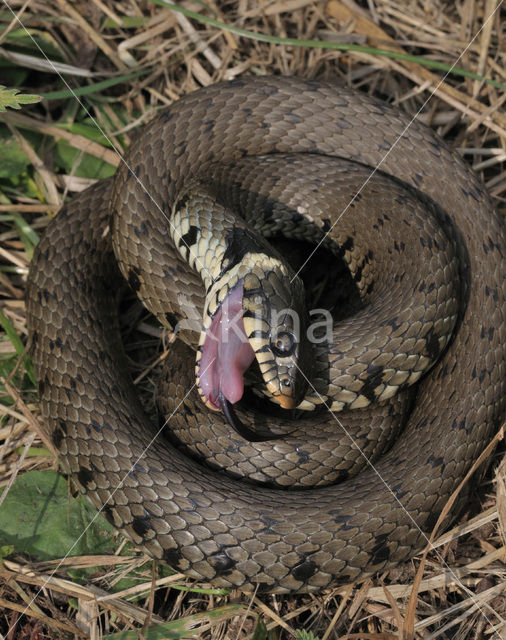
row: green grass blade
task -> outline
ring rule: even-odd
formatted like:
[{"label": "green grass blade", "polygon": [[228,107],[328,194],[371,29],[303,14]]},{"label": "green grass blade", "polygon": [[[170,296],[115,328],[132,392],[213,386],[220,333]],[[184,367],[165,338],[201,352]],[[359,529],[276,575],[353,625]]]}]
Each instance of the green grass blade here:
[{"label": "green grass blade", "polygon": [[349,43],[330,42],[317,40],[307,40],[268,35],[251,31],[221,22],[213,18],[207,17],[183,7],[159,0],[148,0],[159,6],[167,7],[197,21],[246,38],[278,45],[358,52],[410,62],[449,73],[477,80],[506,91],[506,84],[494,80],[468,70],[453,66],[442,62],[400,52]]},{"label": "green grass blade", "polygon": [[66,99],[71,97],[88,95],[99,92],[103,90],[121,83],[123,83],[140,76],[145,75],[151,71],[147,69],[142,70],[119,76],[105,80],[92,84],[74,89],[68,89],[50,92],[41,94],[42,99],[47,100]]},{"label": "green grass blade", "polygon": [[[0,310],[0,324],[11,342],[18,356],[22,356],[24,352],[25,348],[23,343],[9,319],[4,314],[2,310]],[[34,385],[36,384],[36,380],[32,364],[29,358],[25,355],[23,363],[27,374]]]}]

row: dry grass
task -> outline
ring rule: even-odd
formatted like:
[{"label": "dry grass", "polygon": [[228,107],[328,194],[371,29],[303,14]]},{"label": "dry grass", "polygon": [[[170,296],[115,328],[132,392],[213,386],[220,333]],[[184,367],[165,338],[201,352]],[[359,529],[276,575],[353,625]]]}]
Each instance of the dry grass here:
[{"label": "dry grass", "polygon": [[[179,575],[158,579],[150,559],[141,555],[69,558],[53,573],[58,562],[36,563],[18,554],[0,564],[0,631],[8,638],[100,637],[104,633],[184,618],[188,636],[191,628],[203,638],[249,638],[257,628],[257,638],[290,638],[303,628],[321,639],[468,638],[506,638],[505,554],[506,546],[505,465],[496,484],[491,474],[474,493],[474,499],[457,526],[434,541],[438,551],[361,584],[300,597],[225,595],[173,588],[191,583]],[[56,71],[63,71],[70,87],[84,87],[111,77],[142,71],[142,75],[82,98],[83,104],[119,150],[127,146],[135,128],[182,95],[209,84],[243,74],[278,74],[299,75],[352,85],[400,106],[432,127],[466,158],[487,186],[499,210],[506,211],[506,91],[481,80],[446,74],[412,60],[394,59],[367,52],[283,45],[254,40],[207,25],[149,1],[71,0],[11,1],[0,5],[0,54],[22,75],[23,92],[46,93],[64,88]],[[504,14],[497,0],[444,3],[437,0],[363,0],[299,0],[218,2],[209,0],[207,10],[198,2],[182,2],[178,4],[236,27],[277,36],[380,48],[457,66],[506,85]],[[86,116],[74,97],[68,96],[1,116],[3,121],[30,159],[26,177],[0,194],[0,265],[1,309],[23,341],[26,337],[23,296],[30,250],[19,220],[38,235],[67,196],[87,186],[93,179],[79,174],[79,167],[90,155],[115,167],[119,161],[115,152],[75,127],[60,127],[85,120]],[[0,431],[0,484],[7,491],[16,476],[30,470],[57,466],[53,457],[29,455],[33,448],[42,447],[34,389],[17,386],[15,374],[3,380]],[[78,153],[69,170],[57,163],[57,143],[63,139]],[[36,47],[29,51],[14,13],[57,64],[55,69]],[[70,580],[66,572],[73,567],[101,566],[85,585]],[[119,576],[137,574],[137,586],[118,592],[113,589]],[[0,340],[2,363],[17,357],[13,341]],[[18,213],[17,223],[5,216],[13,211]],[[485,25],[484,18],[495,12]]]}]

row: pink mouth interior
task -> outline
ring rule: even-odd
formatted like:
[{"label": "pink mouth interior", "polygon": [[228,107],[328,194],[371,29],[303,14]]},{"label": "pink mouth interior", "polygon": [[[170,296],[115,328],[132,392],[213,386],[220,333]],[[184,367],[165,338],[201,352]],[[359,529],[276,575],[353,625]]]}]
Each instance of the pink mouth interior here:
[{"label": "pink mouth interior", "polygon": [[244,331],[242,302],[243,294],[243,287],[241,283],[232,290],[214,316],[202,347],[199,371],[199,381],[201,392],[210,404],[217,409],[221,409],[218,397],[221,392],[230,403],[234,404],[242,397],[244,388],[243,375],[252,362],[255,356]]}]

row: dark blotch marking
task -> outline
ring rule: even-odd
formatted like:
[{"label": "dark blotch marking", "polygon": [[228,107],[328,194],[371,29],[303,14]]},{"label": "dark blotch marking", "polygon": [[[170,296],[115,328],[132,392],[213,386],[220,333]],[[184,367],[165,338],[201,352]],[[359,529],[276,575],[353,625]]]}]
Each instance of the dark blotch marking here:
[{"label": "dark blotch marking", "polygon": [[173,328],[177,325],[178,321],[176,315],[170,312],[166,312],[168,313],[165,313],[165,318],[171,327],[172,328]]},{"label": "dark blotch marking", "polygon": [[102,513],[108,522],[113,526],[115,526],[115,522],[114,519],[112,509],[109,505],[105,505],[102,509]]},{"label": "dark blotch marking", "polygon": [[166,110],[162,112],[161,112],[159,116],[160,121],[164,122],[165,123],[169,121],[170,121],[173,116],[173,114],[169,111],[171,110]]},{"label": "dark blotch marking", "polygon": [[341,509],[337,509],[335,510],[330,510],[328,513],[334,516],[334,520],[337,524],[341,525],[340,530],[346,531],[348,530],[357,529],[357,524],[350,524],[350,520],[351,516],[347,515],[343,515]]},{"label": "dark blotch marking", "polygon": [[[246,318],[262,318],[262,317],[259,313],[258,315],[250,310],[248,309],[246,309],[243,313],[243,317]],[[248,293],[249,295],[253,295],[251,294],[254,292],[250,291]]]},{"label": "dark blotch marking", "polygon": [[90,488],[90,485],[94,484],[93,474],[90,470],[83,467],[81,467],[77,475],[78,480],[80,484],[86,488]]},{"label": "dark blotch marking", "polygon": [[425,531],[431,533],[434,528],[439,517],[437,513],[430,512],[426,519],[424,523],[423,528]]},{"label": "dark blotch marking", "polygon": [[177,159],[178,158],[182,156],[186,153],[187,145],[187,141],[185,140],[181,140],[180,142],[175,145],[174,151],[174,155]]},{"label": "dark blotch marking", "polygon": [[323,225],[322,227],[323,231],[327,233],[328,232],[331,230],[331,222],[329,218],[324,218],[326,219],[322,219]]},{"label": "dark blotch marking", "polygon": [[467,196],[471,196],[476,202],[480,202],[480,193],[473,188],[467,188],[469,189],[462,188],[462,192]]},{"label": "dark blotch marking", "polygon": [[251,339],[254,338],[269,339],[270,337],[270,333],[262,330],[255,330],[247,337]]},{"label": "dark blotch marking", "polygon": [[190,248],[196,243],[198,236],[200,232],[200,228],[192,224],[189,229],[185,234],[181,236],[179,243],[179,247],[185,246],[187,249],[187,253],[189,253]]},{"label": "dark blotch marking", "polygon": [[367,369],[368,377],[359,393],[367,398],[372,403],[376,398],[374,391],[381,383],[384,369],[382,366],[374,365],[369,365]]},{"label": "dark blotch marking", "polygon": [[440,347],[438,337],[435,332],[433,328],[431,328],[425,337],[426,343],[426,350],[428,357],[435,361],[439,357],[440,353]]},{"label": "dark blotch marking", "polygon": [[487,285],[486,284],[485,290],[485,294],[488,296],[492,295],[493,299],[497,302],[498,300],[498,296],[496,288],[492,289]]},{"label": "dark blotch marking", "polygon": [[144,537],[147,532],[152,529],[151,523],[151,519],[147,516],[137,516],[133,518],[132,525],[133,530],[140,536]]},{"label": "dark blotch marking", "polygon": [[52,441],[56,448],[59,449],[64,437],[66,433],[66,426],[63,421],[59,421],[58,425],[53,431],[51,435]]},{"label": "dark blotch marking", "polygon": [[260,238],[258,238],[246,229],[240,228],[225,228],[226,244],[226,250],[224,254],[223,267],[220,274],[220,278],[228,271],[236,265],[249,253],[261,253],[272,256],[273,252],[269,245]]},{"label": "dark blotch marking", "polygon": [[262,594],[266,594],[272,592],[273,586],[273,585],[268,583],[262,582],[255,582],[255,589],[256,593]]},{"label": "dark blotch marking", "polygon": [[134,292],[138,292],[141,286],[141,282],[139,278],[140,270],[138,267],[132,267],[128,274],[128,283],[130,287]]},{"label": "dark blotch marking", "polygon": [[273,527],[280,524],[279,520],[272,518],[268,513],[264,513],[261,509],[259,512],[259,519],[261,520],[265,527],[262,533],[266,533],[270,534],[272,533],[276,533]]},{"label": "dark blotch marking", "polygon": [[190,194],[186,193],[177,201],[175,208],[176,210],[180,210],[185,208],[190,198]]},{"label": "dark blotch marking", "polygon": [[310,578],[316,573],[317,567],[316,563],[313,561],[304,561],[298,565],[293,568],[292,573],[293,576],[296,580],[304,582]]},{"label": "dark blotch marking", "polygon": [[[132,467],[131,473],[139,472],[140,473],[145,473],[145,474],[149,473],[148,469],[137,462]],[[150,513],[148,514],[153,515],[149,510],[145,509],[145,512]]]},{"label": "dark blotch marking", "polygon": [[444,465],[444,458],[440,456],[436,457],[432,454],[428,457],[428,462],[434,466],[435,467],[440,467]]},{"label": "dark blotch marking", "polygon": [[401,502],[405,496],[411,493],[410,490],[406,489],[402,489],[403,485],[399,483],[398,485],[392,486],[392,488],[391,489],[397,499]]},{"label": "dark blotch marking", "polygon": [[140,238],[141,235],[143,235],[147,234],[147,227],[145,222],[142,222],[140,226],[141,227],[134,226],[134,231],[137,237]]},{"label": "dark blotch marking", "polygon": [[268,199],[262,208],[263,214],[263,218],[267,221],[272,219],[274,211],[274,204],[272,200]]},{"label": "dark blotch marking", "polygon": [[172,549],[164,549],[162,558],[167,564],[172,567],[177,567],[181,561],[183,557],[180,551],[176,548]]},{"label": "dark blotch marking", "polygon": [[304,464],[310,462],[311,458],[311,457],[310,453],[298,447],[296,447],[296,452],[299,459],[299,464]]},{"label": "dark blotch marking", "polygon": [[214,554],[208,558],[209,562],[214,569],[217,575],[225,575],[231,572],[235,565],[235,561],[222,551]]},{"label": "dark blotch marking", "polygon": [[382,534],[378,534],[375,539],[376,540],[371,552],[372,561],[374,564],[381,563],[388,561],[390,557],[390,550],[387,545],[388,538],[388,534],[384,533]]},{"label": "dark blotch marking", "polygon": [[354,246],[354,241],[353,237],[347,237],[347,238],[344,243],[340,246],[338,251],[336,254],[337,258],[340,259],[344,256],[347,251],[349,251],[353,250]]}]

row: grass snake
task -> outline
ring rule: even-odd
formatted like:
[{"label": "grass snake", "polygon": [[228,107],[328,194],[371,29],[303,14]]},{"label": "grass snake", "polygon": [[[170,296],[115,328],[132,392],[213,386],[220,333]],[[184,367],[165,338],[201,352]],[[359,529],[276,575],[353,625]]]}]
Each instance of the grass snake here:
[{"label": "grass snake", "polygon": [[[114,524],[149,553],[188,575],[220,586],[283,592],[303,592],[357,579],[404,561],[422,547],[447,499],[503,421],[505,413],[506,313],[506,245],[504,227],[482,185],[468,168],[432,131],[390,105],[348,88],[297,78],[243,78],[198,90],[165,109],[137,136],[113,179],[101,181],[72,199],[50,224],[35,253],[28,278],[27,317],[44,424],[71,479]],[[175,431],[189,425],[188,442],[178,447],[155,436],[157,430],[143,412],[128,373],[119,335],[117,299],[124,277],[163,324],[191,327],[181,334],[195,349],[203,316],[208,332],[225,299],[236,297],[244,312],[244,325],[262,374],[262,360],[293,378],[291,407],[308,385],[299,379],[322,361],[324,374],[307,374],[321,395],[313,393],[311,402],[324,398],[332,413],[311,406],[295,421],[239,405],[240,420],[280,435],[269,442],[248,442],[232,431],[221,413],[206,409],[194,384],[194,352],[179,340],[170,352],[164,395]],[[247,309],[268,313],[267,291],[293,302],[292,288],[280,277],[279,253],[255,233],[264,227],[266,236],[287,235],[291,244],[308,237],[328,248],[326,255],[344,259],[362,303],[355,320],[346,317],[335,323],[336,341],[316,354],[299,352],[302,373],[285,367],[286,331],[267,345],[269,326],[250,336]],[[362,323],[372,307],[378,312],[379,334],[361,340]],[[398,436],[394,444],[375,445],[371,438],[387,424]],[[383,356],[380,346],[390,340],[412,350],[407,354]],[[237,481],[243,470],[268,483],[264,486]],[[435,219],[440,228],[415,229],[413,220]],[[212,186],[202,195],[190,196],[196,179]],[[359,446],[374,462],[358,472]],[[226,371],[211,380],[221,394],[228,381]],[[208,466],[195,461],[192,447],[210,457]],[[450,248],[443,267],[439,262],[444,239]],[[398,299],[416,301],[414,312],[397,303]],[[282,489],[302,475],[303,488]],[[437,261],[436,276],[419,275]],[[266,392],[272,396],[283,391],[274,381]],[[314,430],[318,444],[311,444],[305,428]],[[233,475],[213,469],[221,461]],[[392,388],[417,383],[393,396]],[[208,218],[205,200],[217,205]],[[384,261],[389,277],[375,272]],[[335,192],[319,199],[328,183]],[[243,391],[225,390],[234,401]],[[336,456],[337,472],[325,456]],[[234,208],[246,211],[234,222]],[[286,267],[291,281],[296,267]],[[225,452],[214,450],[223,440]],[[252,165],[261,156],[261,169]]]}]

